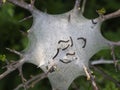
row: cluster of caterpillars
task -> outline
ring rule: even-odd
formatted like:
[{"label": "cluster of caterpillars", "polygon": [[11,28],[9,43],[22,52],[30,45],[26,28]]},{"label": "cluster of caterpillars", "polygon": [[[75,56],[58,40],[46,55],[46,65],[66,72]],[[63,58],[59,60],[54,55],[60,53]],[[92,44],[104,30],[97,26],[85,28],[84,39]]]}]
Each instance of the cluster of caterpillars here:
[{"label": "cluster of caterpillars", "polygon": [[[71,39],[65,40],[60,40],[57,42],[59,46],[60,44],[60,46],[61,47],[57,48],[57,52],[56,53],[52,58],[52,60],[56,60],[55,59],[58,55],[60,51],[60,50],[64,51],[68,49],[70,48],[68,47],[73,47],[74,43],[72,37],[70,36],[69,38]],[[74,56],[77,54],[74,52],[67,52],[66,54],[67,58],[69,56],[75,57],[73,60],[73,58],[71,59],[59,59],[59,61],[65,64],[71,63],[72,61],[77,60],[77,57]],[[56,70],[56,66],[53,62],[52,65],[46,67],[47,70],[51,73],[55,71]],[[85,48],[87,42],[86,38],[82,37],[78,37],[77,40],[82,40],[84,42],[82,48]],[[62,43],[63,46],[61,46]],[[49,62],[49,64],[50,64],[50,63]]]},{"label": "cluster of caterpillars", "polygon": [[[56,53],[53,57],[52,59],[54,60],[56,58],[60,51],[60,49],[63,51],[68,49],[69,47],[73,47],[74,43],[72,37],[70,35],[69,39],[70,38],[69,40],[60,40],[59,39],[58,44],[66,44],[64,45],[66,46],[57,48],[57,52]],[[60,62],[67,64],[73,61],[74,60],[63,59],[59,59]],[[81,47],[84,48],[85,48],[87,40],[86,42],[86,38],[82,37],[78,37],[77,40],[83,40],[84,42],[83,46]],[[70,53],[72,52],[68,52],[67,54],[66,52],[66,56],[75,56],[76,53],[74,52]],[[77,59],[77,57],[74,58]]]}]

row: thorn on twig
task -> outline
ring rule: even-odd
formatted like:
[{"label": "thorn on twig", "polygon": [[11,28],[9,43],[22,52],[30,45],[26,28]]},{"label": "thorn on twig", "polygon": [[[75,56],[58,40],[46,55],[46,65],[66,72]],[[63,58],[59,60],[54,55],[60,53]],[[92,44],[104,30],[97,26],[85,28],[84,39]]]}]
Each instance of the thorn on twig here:
[{"label": "thorn on twig", "polygon": [[111,54],[113,58],[114,62],[114,65],[117,72],[117,63],[114,50],[114,46],[111,46]]},{"label": "thorn on twig", "polygon": [[7,50],[20,56],[21,57],[23,57],[23,55],[19,52],[15,50],[8,48],[5,49]]}]

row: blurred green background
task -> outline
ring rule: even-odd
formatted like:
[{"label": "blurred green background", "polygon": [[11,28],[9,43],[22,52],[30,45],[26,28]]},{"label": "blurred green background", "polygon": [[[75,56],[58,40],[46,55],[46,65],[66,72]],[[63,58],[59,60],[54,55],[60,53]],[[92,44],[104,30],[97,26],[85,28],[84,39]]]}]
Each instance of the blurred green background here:
[{"label": "blurred green background", "polygon": [[[18,60],[19,58],[18,56],[6,50],[5,48],[10,47],[8,48],[14,49],[18,51],[22,51],[27,45],[28,41],[27,37],[22,33],[21,32],[21,31],[26,32],[31,27],[32,23],[32,18],[27,20],[23,22],[18,22],[23,18],[28,16],[31,15],[28,11],[17,6],[15,6],[9,3],[6,3],[0,7],[0,55],[6,55],[6,58],[10,61],[14,60]],[[46,11],[51,14],[58,14],[66,12],[72,9],[74,5],[75,1],[76,0],[36,0],[35,6],[39,9],[44,12]],[[98,17],[98,15],[96,12],[96,10],[103,8],[107,9],[106,10],[106,14],[117,10],[120,9],[120,1],[118,0],[87,0],[84,16],[89,19]],[[101,29],[103,35],[108,39],[113,41],[117,41],[120,40],[120,18],[116,18],[114,19],[108,20],[103,23]],[[12,90],[18,85],[21,83],[21,80],[19,76],[17,75],[19,74],[17,70],[13,72],[0,81],[0,90]],[[120,87],[118,87],[111,81],[103,77],[101,74],[97,72],[92,69],[96,77],[96,81],[98,86],[100,89],[101,90],[120,90]],[[120,82],[120,66],[118,62],[118,71],[116,72],[113,64],[107,65],[98,65],[97,67],[101,68],[104,71],[109,75],[113,77],[119,82]],[[42,70],[31,64],[24,64],[23,68],[23,72],[26,79],[30,79],[30,75],[37,75],[37,74],[42,72]],[[92,90],[92,87],[90,81],[87,81],[85,77],[78,77],[74,82],[80,89],[81,90]],[[45,79],[41,81],[32,88],[28,89],[31,90],[51,90],[51,87],[48,79]],[[110,54],[110,50],[104,50],[97,53],[97,54],[93,56],[92,60],[96,60],[101,58],[102,57],[106,59],[112,59],[112,57]],[[0,61],[0,73],[4,72],[6,70],[1,68],[6,65],[5,62]],[[120,48],[118,47],[115,48],[116,54],[116,58],[119,59],[120,59]],[[69,89],[70,90],[75,90],[71,85]],[[29,2],[31,0],[26,0],[26,2]]]}]

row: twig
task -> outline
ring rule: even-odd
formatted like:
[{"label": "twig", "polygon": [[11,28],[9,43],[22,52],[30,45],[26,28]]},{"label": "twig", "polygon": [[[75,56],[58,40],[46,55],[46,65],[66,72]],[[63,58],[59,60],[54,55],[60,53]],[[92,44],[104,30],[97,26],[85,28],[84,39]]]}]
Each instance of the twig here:
[{"label": "twig", "polygon": [[[112,60],[107,60],[102,59],[98,60],[95,60],[90,62],[91,65],[95,65],[102,64],[113,64],[115,62]],[[116,60],[116,62],[119,62],[119,60]]]},{"label": "twig", "polygon": [[22,0],[6,0],[9,2],[21,7],[30,11],[32,11],[36,9],[34,8],[29,4],[25,2]]},{"label": "twig", "polygon": [[86,0],[83,0],[82,7],[81,8],[81,12],[84,13],[86,2]]},{"label": "twig", "polygon": [[117,67],[116,69],[117,66],[117,63],[115,55],[114,48],[116,46],[120,46],[120,41],[116,42],[108,41],[108,45],[109,45],[111,50],[111,54],[113,58],[116,71],[117,71]]},{"label": "twig", "polygon": [[87,80],[91,80],[92,85],[94,90],[98,90],[98,88],[95,81],[95,77],[94,77],[89,69],[84,65],[83,64],[83,68],[87,77]]},{"label": "twig", "polygon": [[80,9],[80,4],[81,0],[75,0],[74,11],[76,13],[78,13]]},{"label": "twig", "polygon": [[87,77],[87,80],[90,80],[90,76],[87,68],[84,64],[83,67],[85,73]]},{"label": "twig", "polygon": [[120,41],[116,42],[111,42],[113,41],[107,43],[111,46],[120,46]]},{"label": "twig", "polygon": [[23,57],[23,55],[19,52],[15,50],[8,48],[6,48],[7,50],[20,56],[21,57]]},{"label": "twig", "polygon": [[114,48],[115,47],[111,46],[111,54],[113,58],[115,68],[117,71],[117,63],[115,55]]},{"label": "twig", "polygon": [[114,18],[119,17],[120,17],[120,9],[114,12],[103,16],[102,21],[103,21]]},{"label": "twig", "polygon": [[22,66],[21,66],[17,69],[19,70],[19,74],[22,80],[22,82],[24,85],[24,90],[27,90],[26,86],[27,87],[25,84],[26,79],[24,77],[22,71]]},{"label": "twig", "polygon": [[8,66],[6,71],[4,73],[0,74],[0,80],[4,78],[6,76],[13,71],[17,69],[25,63],[24,59],[20,59],[22,60],[18,60],[20,61],[15,64],[12,64],[12,63]]},{"label": "twig", "polygon": [[26,17],[19,21],[20,22],[22,22],[31,18],[32,18],[32,14],[31,16]]},{"label": "twig", "polygon": [[99,67],[91,66],[94,70],[98,72],[105,78],[113,82],[119,87],[120,87],[120,82],[116,80],[112,77],[106,73],[101,69]]},{"label": "twig", "polygon": [[17,86],[14,90],[18,90],[23,87],[24,87],[24,84],[27,86],[27,89],[31,87],[32,85],[33,87],[33,82],[35,82],[39,80],[39,81],[47,77],[48,73],[41,73],[43,74],[39,74],[35,76],[30,79],[23,84],[23,83]]},{"label": "twig", "polygon": [[75,4],[74,8],[77,9],[81,6],[80,5],[81,0],[75,0]]}]

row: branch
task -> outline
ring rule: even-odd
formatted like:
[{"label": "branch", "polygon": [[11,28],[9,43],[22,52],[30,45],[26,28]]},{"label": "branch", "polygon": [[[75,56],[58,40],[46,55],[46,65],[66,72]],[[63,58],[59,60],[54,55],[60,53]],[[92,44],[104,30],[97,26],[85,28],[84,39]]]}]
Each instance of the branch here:
[{"label": "branch", "polygon": [[92,84],[93,88],[93,90],[99,90],[95,81],[95,77],[93,76],[91,71],[84,65],[83,64],[83,68],[87,77],[87,80],[90,80]]},{"label": "branch", "polygon": [[103,21],[114,18],[119,17],[120,17],[120,9],[114,12],[103,16],[102,21]]},{"label": "branch", "polygon": [[84,13],[86,2],[86,0],[83,0],[82,7],[81,8],[81,12]]},{"label": "branch", "polygon": [[75,3],[73,11],[76,13],[78,13],[80,9],[80,4],[81,0],[75,0]]},{"label": "branch", "polygon": [[36,10],[35,9],[32,5],[27,3],[23,0],[6,0],[9,2],[21,7],[30,11]]},{"label": "branch", "polygon": [[116,42],[110,41],[108,41],[108,45],[110,46],[111,52],[112,58],[113,56],[114,63],[116,70],[117,72],[117,68],[116,67],[117,67],[117,63],[115,54],[114,47],[116,46],[120,46],[120,41]]},{"label": "branch", "polygon": [[115,79],[106,73],[101,69],[99,67],[91,66],[94,70],[98,72],[105,78],[113,82],[119,87],[120,87],[120,82]]},{"label": "branch", "polygon": [[18,56],[23,57],[23,55],[19,52],[15,50],[8,48],[6,48],[7,50],[18,55]]},{"label": "branch", "polygon": [[[102,59],[98,60],[95,60],[90,62],[90,65],[94,65],[103,64],[114,64],[114,61],[112,60],[107,60]],[[116,60],[116,62],[120,62],[120,60]]]},{"label": "branch", "polygon": [[41,73],[43,74],[39,74],[33,77],[27,81],[17,86],[14,90],[18,90],[23,87],[25,86],[23,85],[25,85],[27,89],[33,86],[38,82],[43,79],[47,77],[48,73]]},{"label": "branch", "polygon": [[120,41],[116,42],[109,41],[108,44],[111,46],[120,46]]},{"label": "branch", "polygon": [[10,64],[9,64],[5,67],[7,67],[7,69],[4,73],[0,74],[0,81],[2,79],[10,73],[15,70],[22,66],[25,62],[24,59],[19,60],[18,62],[14,62]]},{"label": "branch", "polygon": [[22,22],[29,19],[33,17],[31,14],[30,16],[26,17],[19,21],[20,22]]},{"label": "branch", "polygon": [[47,77],[48,73],[50,73],[54,72],[55,68],[54,64],[53,66],[50,67],[46,73],[39,74],[33,77],[27,81],[22,83],[23,84],[18,85],[14,90],[18,90],[23,87],[26,89],[30,88],[31,87],[32,87],[41,80]]}]

